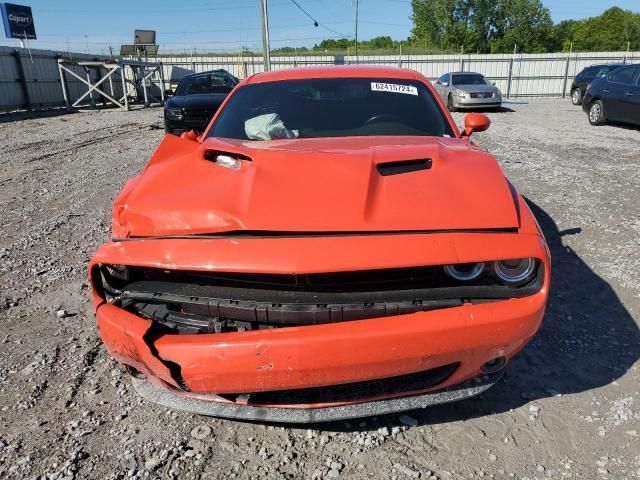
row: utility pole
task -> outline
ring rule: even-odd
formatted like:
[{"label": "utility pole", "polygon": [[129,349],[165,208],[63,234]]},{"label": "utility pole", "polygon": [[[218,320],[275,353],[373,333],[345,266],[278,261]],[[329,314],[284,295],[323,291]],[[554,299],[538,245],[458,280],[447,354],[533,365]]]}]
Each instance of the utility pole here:
[{"label": "utility pole", "polygon": [[270,51],[269,32],[268,21],[267,0],[260,0],[261,8],[262,31],[263,41],[263,50],[264,70],[269,71],[271,66],[270,61]]},{"label": "utility pole", "polygon": [[355,49],[356,63],[359,63],[358,58],[358,22],[359,4],[359,0],[355,0]]}]

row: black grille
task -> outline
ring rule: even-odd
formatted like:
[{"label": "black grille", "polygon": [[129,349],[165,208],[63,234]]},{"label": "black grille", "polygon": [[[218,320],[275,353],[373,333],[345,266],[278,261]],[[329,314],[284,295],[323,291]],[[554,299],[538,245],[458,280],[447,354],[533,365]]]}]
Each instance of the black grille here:
[{"label": "black grille", "polygon": [[203,124],[207,125],[215,113],[215,111],[203,110],[185,110],[184,117],[185,122],[189,124],[196,124],[194,123]]},{"label": "black grille", "polygon": [[532,295],[539,291],[543,283],[544,273],[541,267],[528,284],[515,287],[499,284],[489,270],[471,283],[457,282],[446,276],[441,266],[435,266],[359,271],[305,274],[261,274],[164,270],[140,267],[129,267],[123,270],[102,265],[100,272],[101,284],[96,288],[106,299],[131,312],[160,323],[172,333],[183,334],[215,333],[292,326],[314,325],[401,315],[459,306],[465,303],[479,303]]},{"label": "black grille", "polygon": [[[274,274],[219,272],[197,272],[165,271],[157,269],[131,269],[133,275],[139,280],[168,281],[179,283],[197,283],[197,284],[261,289],[261,288],[303,291],[356,291],[395,290],[405,288],[416,288],[417,285],[432,286],[439,274],[436,266],[419,267],[323,273],[303,274]],[[446,281],[446,277],[440,280]]]},{"label": "black grille", "polygon": [[491,98],[492,96],[492,92],[475,92],[470,94],[471,98]]},{"label": "black grille", "polygon": [[[453,363],[423,371],[395,377],[322,387],[254,393],[249,396],[249,405],[287,405],[316,404],[362,400],[379,396],[393,395],[422,390],[434,387],[440,384],[450,377],[458,367],[460,363]],[[223,396],[234,400],[238,395],[228,395]]]}]

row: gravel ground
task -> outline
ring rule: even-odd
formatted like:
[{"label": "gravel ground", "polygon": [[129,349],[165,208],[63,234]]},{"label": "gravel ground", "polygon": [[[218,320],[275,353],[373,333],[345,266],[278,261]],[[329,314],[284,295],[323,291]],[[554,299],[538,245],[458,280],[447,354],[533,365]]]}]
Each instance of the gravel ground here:
[{"label": "gravel ground", "polygon": [[[544,100],[490,114],[494,126],[475,138],[481,146],[495,153],[508,177],[530,201],[550,243],[554,269],[550,302],[544,325],[537,337],[511,364],[505,379],[483,396],[463,402],[397,415],[317,426],[311,429],[270,426],[194,416],[158,408],[139,399],[119,367],[107,357],[98,337],[87,287],[86,265],[94,249],[108,237],[111,200],[127,178],[140,171],[162,136],[160,110],[89,112],[27,119],[15,117],[0,118],[0,435],[0,478],[264,478],[531,479],[640,479],[640,353],[638,273],[640,269],[640,130],[623,126],[589,127],[586,116],[568,101]],[[55,313],[62,308],[68,315],[61,318]]]}]

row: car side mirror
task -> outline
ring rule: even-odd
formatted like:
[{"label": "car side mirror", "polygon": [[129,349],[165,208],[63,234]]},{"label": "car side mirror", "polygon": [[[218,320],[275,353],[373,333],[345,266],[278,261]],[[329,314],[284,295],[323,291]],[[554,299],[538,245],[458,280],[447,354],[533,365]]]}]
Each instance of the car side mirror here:
[{"label": "car side mirror", "polygon": [[471,113],[466,115],[464,121],[465,129],[462,136],[469,137],[475,132],[480,132],[484,131],[488,129],[491,123],[489,117],[484,114],[476,113]]},{"label": "car side mirror", "polygon": [[186,140],[195,141],[193,142],[197,141],[198,137],[197,133],[193,130],[189,130],[191,131],[183,132],[180,136],[180,138]]},{"label": "car side mirror", "polygon": [[441,83],[441,85],[445,87],[449,86],[449,82],[444,81],[444,82]]},{"label": "car side mirror", "polygon": [[167,91],[166,89],[164,93],[165,95],[165,96],[169,97],[174,95],[174,91],[171,89],[167,89]]}]

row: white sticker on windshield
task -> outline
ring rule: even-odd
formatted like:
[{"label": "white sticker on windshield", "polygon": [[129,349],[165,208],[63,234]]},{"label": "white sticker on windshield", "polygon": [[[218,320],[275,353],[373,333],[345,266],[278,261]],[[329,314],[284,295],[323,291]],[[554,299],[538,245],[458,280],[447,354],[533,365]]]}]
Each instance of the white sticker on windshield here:
[{"label": "white sticker on windshield", "polygon": [[417,87],[409,85],[394,84],[375,82],[371,82],[371,91],[381,91],[398,93],[414,95],[418,95]]}]

